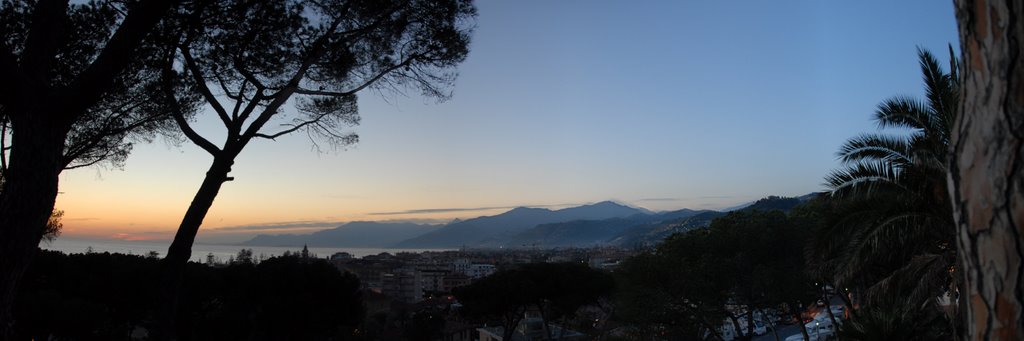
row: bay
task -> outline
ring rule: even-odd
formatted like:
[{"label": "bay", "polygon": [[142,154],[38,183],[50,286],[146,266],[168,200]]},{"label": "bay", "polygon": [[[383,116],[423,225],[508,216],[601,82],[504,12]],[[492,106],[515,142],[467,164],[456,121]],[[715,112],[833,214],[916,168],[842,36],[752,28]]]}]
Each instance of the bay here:
[{"label": "bay", "polygon": [[[106,252],[139,255],[146,255],[152,251],[158,252],[161,258],[165,254],[171,242],[167,240],[140,240],[136,241],[99,239],[86,239],[67,237],[60,237],[51,242],[43,241],[38,246],[43,249],[58,251],[68,254],[77,253],[96,252],[101,253]],[[195,243],[192,248],[191,261],[204,262],[209,254],[213,254],[216,260],[223,262],[234,256],[243,248],[253,250],[253,258],[279,256],[287,251],[294,252],[301,251],[302,247],[245,246],[239,245]],[[385,252],[392,253],[405,252],[444,251],[448,249],[404,249],[382,248],[350,248],[310,247],[309,252],[323,258],[338,252],[347,252],[358,258]]]}]

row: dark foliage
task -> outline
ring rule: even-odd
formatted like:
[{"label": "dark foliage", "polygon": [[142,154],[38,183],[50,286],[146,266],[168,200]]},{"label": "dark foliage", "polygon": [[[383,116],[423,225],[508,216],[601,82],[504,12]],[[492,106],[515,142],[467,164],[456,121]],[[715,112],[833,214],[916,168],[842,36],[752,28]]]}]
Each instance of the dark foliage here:
[{"label": "dark foliage", "polygon": [[[147,142],[160,135],[175,139],[178,133],[170,116],[170,108],[164,97],[158,96],[164,51],[170,29],[167,23],[162,23],[131,51],[116,52],[132,56],[121,73],[112,74],[102,96],[95,97],[95,101],[79,108],[80,113],[66,112],[60,114],[76,115],[64,143],[63,163],[66,168],[77,168],[105,162],[114,166],[122,166],[135,142]],[[120,27],[128,12],[137,6],[131,2],[90,1],[68,4],[63,18],[55,17],[47,19],[50,25],[59,27],[59,32],[46,43],[53,44],[52,58],[46,66],[46,84],[21,84],[25,87],[42,86],[50,89],[29,96],[0,100],[0,135],[6,135],[17,127],[12,126],[17,116],[26,114],[31,103],[19,103],[33,98],[61,101],[59,90],[73,89],[104,50],[113,33]],[[25,71],[33,65],[27,58],[51,58],[51,56],[31,55],[31,48],[27,45],[38,5],[47,1],[4,1],[0,6],[0,51],[9,51]],[[188,117],[194,114],[199,97],[180,90],[182,113]],[[5,148],[12,148],[10,136],[5,136],[0,145]],[[70,111],[76,108],[61,108]]]},{"label": "dark foliage", "polygon": [[634,326],[638,335],[659,334],[674,340],[699,339],[706,335],[713,336],[725,320],[735,324],[741,319],[751,319],[754,312],[783,312],[815,299],[811,281],[804,276],[803,236],[807,228],[801,217],[789,217],[780,211],[744,210],[730,213],[714,220],[710,227],[677,234],[670,237],[652,253],[639,255],[628,260],[616,274],[622,286],[617,301],[622,319]]},{"label": "dark foliage", "polygon": [[180,25],[162,63],[160,97],[175,107],[183,90],[202,98],[223,125],[223,135],[214,140],[194,130],[184,112],[175,112],[173,116],[185,137],[212,156],[213,160],[200,187],[183,218],[165,259],[165,271],[162,276],[161,338],[172,338],[170,327],[179,297],[184,263],[188,260],[192,244],[223,183],[234,179],[229,174],[236,158],[253,139],[273,139],[297,132],[305,133],[315,146],[345,146],[357,141],[357,135],[346,130],[358,124],[357,94],[367,89],[395,93],[414,89],[439,100],[448,99],[456,75],[454,68],[466,58],[476,10],[470,0],[323,0],[251,1],[219,0],[185,4],[176,19]]},{"label": "dark foliage", "polygon": [[769,211],[777,210],[785,212],[788,212],[802,203],[800,198],[791,197],[769,196],[756,201],[752,204],[742,209],[748,211],[752,210]]},{"label": "dark foliage", "polygon": [[[848,140],[837,154],[843,165],[825,178],[831,190],[830,201],[821,206],[823,222],[814,232],[808,250],[813,275],[841,287],[847,287],[862,295],[864,305],[875,306],[874,312],[908,311],[928,307],[934,310],[937,297],[951,295],[955,301],[959,288],[955,227],[947,180],[950,159],[948,154],[952,123],[959,107],[960,81],[957,75],[958,62],[952,52],[949,72],[945,71],[934,56],[926,50],[919,50],[918,55],[926,93],[925,99],[897,96],[880,103],[874,117],[879,127],[890,131],[862,135]],[[877,307],[904,304],[908,307]]]},{"label": "dark foliage", "polygon": [[[158,91],[162,45],[166,40],[167,22],[163,20],[178,1],[171,0],[70,2],[65,0],[7,0],[0,3],[0,175],[5,183],[0,193],[0,338],[11,338],[13,319],[11,312],[19,282],[47,228],[47,222],[53,213],[59,174],[65,169],[86,166],[108,161],[116,166],[123,162],[134,141],[149,140],[158,133],[173,134],[166,100],[152,96]],[[180,87],[174,91],[180,95],[179,112],[186,117],[191,115],[197,98]]]},{"label": "dark foliage", "polygon": [[[954,340],[951,323],[933,304],[915,307],[905,304],[891,304],[877,304],[866,307],[858,311],[857,315],[843,325],[840,334],[841,340],[860,341],[927,341]],[[889,292],[887,299],[893,302],[904,302],[909,293]]]},{"label": "dark foliage", "polygon": [[[257,264],[242,263],[221,267],[211,267],[191,262],[186,271],[188,296],[182,303],[179,331],[180,339],[207,340],[333,340],[350,338],[355,327],[361,322],[363,313],[358,281],[352,274],[343,274],[331,265],[321,260],[296,257],[276,257]],[[100,253],[66,255],[50,251],[41,251],[28,271],[15,307],[17,339],[45,340],[51,338],[82,340],[125,340],[134,331],[136,336],[152,326],[158,292],[151,279],[158,274],[159,260],[140,256]]]},{"label": "dark foliage", "polygon": [[546,325],[556,320],[564,320],[575,314],[581,307],[597,303],[600,298],[611,295],[615,286],[613,278],[609,275],[581,264],[571,263],[531,263],[515,269],[503,270],[467,286],[455,289],[454,295],[464,305],[463,312],[466,316],[482,321],[496,321],[505,328],[505,335],[508,340],[512,332],[528,311],[538,311]]}]

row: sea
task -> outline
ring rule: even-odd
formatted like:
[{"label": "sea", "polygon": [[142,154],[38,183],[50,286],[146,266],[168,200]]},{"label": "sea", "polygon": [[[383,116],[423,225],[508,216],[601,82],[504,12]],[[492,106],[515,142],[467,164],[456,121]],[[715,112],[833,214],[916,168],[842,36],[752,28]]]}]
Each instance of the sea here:
[{"label": "sea", "polygon": [[[127,240],[117,240],[83,239],[67,237],[60,237],[51,242],[43,241],[39,245],[42,249],[59,251],[67,254],[78,253],[96,252],[101,253],[105,252],[140,255],[146,255],[153,251],[157,252],[159,257],[163,257],[171,243],[170,241],[148,240],[131,241]],[[205,262],[208,255],[212,254],[217,261],[223,262],[236,255],[243,248],[252,250],[254,258],[279,256],[288,251],[292,252],[301,251],[302,247],[245,246],[241,245],[194,243],[190,260],[198,262]],[[403,249],[381,248],[344,248],[322,247],[309,247],[309,252],[323,258],[328,257],[338,252],[346,252],[358,258],[364,256],[384,253],[438,251],[444,251],[449,249]]]}]

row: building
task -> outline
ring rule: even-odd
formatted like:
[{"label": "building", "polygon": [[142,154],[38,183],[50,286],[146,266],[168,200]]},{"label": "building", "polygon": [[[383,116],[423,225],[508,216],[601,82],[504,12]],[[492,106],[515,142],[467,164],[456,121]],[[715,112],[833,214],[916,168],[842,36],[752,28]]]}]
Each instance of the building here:
[{"label": "building", "polygon": [[419,269],[420,288],[425,293],[445,292],[444,278],[448,276],[450,272],[446,269],[445,270],[433,269]]},{"label": "building", "polygon": [[463,274],[450,274],[443,278],[442,291],[447,292],[451,292],[455,288],[465,286],[470,284],[471,278]]},{"label": "building", "polygon": [[383,292],[383,275],[391,272],[402,265],[396,262],[374,261],[356,259],[347,261],[335,261],[334,264],[342,271],[350,272],[356,275],[360,280],[361,285],[363,289],[378,292]]},{"label": "building", "polygon": [[453,273],[464,274],[468,274],[471,264],[470,260],[464,258],[456,259],[450,263],[450,269]]},{"label": "building", "polygon": [[350,260],[354,258],[353,255],[347,252],[337,252],[330,256],[330,260],[333,261],[343,261]]},{"label": "building", "polygon": [[495,265],[489,264],[471,264],[466,274],[473,279],[479,279],[490,275],[497,271]]},{"label": "building", "polygon": [[422,298],[422,290],[419,272],[414,269],[406,268],[400,268],[388,273],[382,274],[382,293],[394,299],[403,302],[410,303],[419,302]]}]

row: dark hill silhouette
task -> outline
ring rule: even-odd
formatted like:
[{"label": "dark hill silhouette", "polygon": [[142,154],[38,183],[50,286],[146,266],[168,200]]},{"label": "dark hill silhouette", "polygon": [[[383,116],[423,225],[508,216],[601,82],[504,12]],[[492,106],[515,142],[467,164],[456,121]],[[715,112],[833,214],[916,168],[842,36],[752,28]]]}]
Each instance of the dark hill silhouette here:
[{"label": "dark hill silhouette", "polygon": [[546,247],[606,245],[611,240],[617,238],[631,228],[646,225],[655,225],[663,222],[672,221],[706,212],[687,209],[665,212],[655,214],[637,214],[627,217],[619,217],[601,220],[581,220],[537,225],[516,235],[505,244],[513,246]]},{"label": "dark hill silhouette", "polygon": [[808,201],[824,193],[825,192],[813,192],[808,194],[796,197],[785,197],[772,195],[755,201],[748,202],[720,210],[723,212],[729,212],[750,209],[767,210],[778,209],[787,212],[795,206]]},{"label": "dark hill silhouette", "polygon": [[711,211],[700,211],[695,214],[681,217],[656,223],[636,225],[628,228],[618,235],[611,238],[606,243],[623,247],[631,247],[639,245],[644,246],[657,244],[667,237],[675,233],[684,232],[698,228],[704,228],[709,226],[712,220],[726,214],[725,212]]},{"label": "dark hill silhouette", "polygon": [[[627,247],[656,244],[671,234],[708,226],[713,219],[725,213],[716,211],[685,209],[656,213],[607,201],[557,210],[521,207],[496,215],[463,220],[455,220],[446,225],[423,225],[408,223],[352,222],[333,229],[302,235],[260,235],[242,244],[252,246],[297,246],[306,245],[320,247],[440,248],[475,247],[540,247],[614,245]],[[779,210],[786,212],[819,194],[813,193],[799,197],[769,196],[746,205],[742,210]]]},{"label": "dark hill silhouette", "polygon": [[377,247],[381,248],[390,247],[401,241],[421,235],[438,229],[442,225],[427,225],[408,223],[371,222],[360,221],[347,223],[336,228],[320,231],[310,234],[259,235],[241,244],[248,246],[299,246],[306,245],[314,247]]},{"label": "dark hill silhouette", "polygon": [[452,223],[432,232],[399,243],[395,246],[402,248],[430,248],[472,246],[501,246],[503,241],[511,241],[516,234],[541,224],[564,222],[579,220],[600,220],[644,214],[641,210],[608,201],[599,203],[556,210],[520,207],[494,216],[485,216]]},{"label": "dark hill silhouette", "polygon": [[802,196],[796,197],[769,196],[756,201],[740,210],[748,211],[753,210],[767,211],[778,210],[787,213],[795,207],[803,203],[808,201],[821,194],[822,193],[811,193]]},{"label": "dark hill silhouette", "polygon": [[694,229],[708,227],[714,219],[724,215],[729,211],[751,211],[755,210],[762,211],[778,210],[787,213],[795,207],[809,201],[822,193],[811,193],[797,197],[790,197],[770,196],[722,212],[714,211],[700,211],[680,210],[690,212],[681,212],[676,217],[665,219],[658,223],[639,224],[628,228],[618,235],[608,240],[607,244],[629,247],[640,245],[651,245],[658,244],[667,237],[675,233],[684,232]]}]

